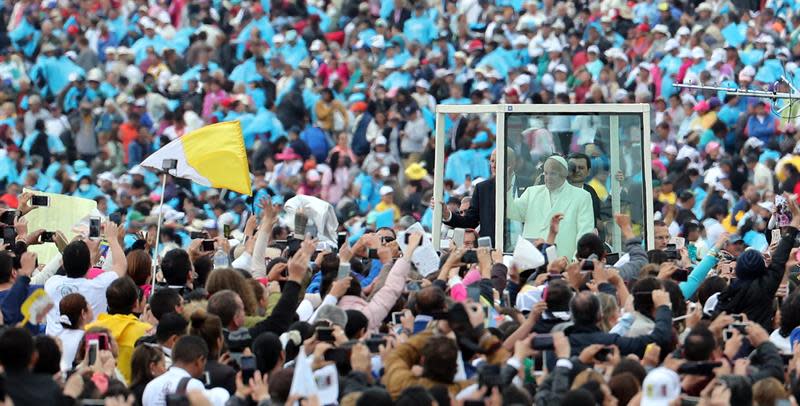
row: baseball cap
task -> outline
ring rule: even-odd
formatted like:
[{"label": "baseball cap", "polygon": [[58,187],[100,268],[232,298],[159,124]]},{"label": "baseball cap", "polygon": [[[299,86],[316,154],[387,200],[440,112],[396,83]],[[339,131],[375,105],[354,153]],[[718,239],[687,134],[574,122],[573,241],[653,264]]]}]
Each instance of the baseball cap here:
[{"label": "baseball cap", "polygon": [[381,196],[383,196],[394,192],[393,188],[391,186],[385,185],[381,187],[379,191]]},{"label": "baseball cap", "polygon": [[674,400],[680,396],[681,390],[681,383],[678,374],[670,369],[663,367],[659,367],[650,371],[644,380],[642,386],[642,403],[651,406],[667,406]]}]

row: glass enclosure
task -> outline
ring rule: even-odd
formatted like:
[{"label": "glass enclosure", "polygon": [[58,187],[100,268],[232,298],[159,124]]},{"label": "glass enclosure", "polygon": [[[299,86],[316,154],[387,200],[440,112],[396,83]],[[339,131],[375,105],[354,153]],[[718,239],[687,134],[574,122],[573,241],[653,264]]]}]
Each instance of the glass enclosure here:
[{"label": "glass enclosure", "polygon": [[[505,252],[512,251],[520,235],[529,240],[546,239],[551,217],[563,213],[559,233],[563,243],[559,245],[559,255],[574,256],[574,244],[570,247],[569,240],[576,241],[584,232],[596,231],[615,253],[621,251],[623,242],[613,216],[617,213],[630,214],[634,232],[652,247],[652,230],[649,136],[649,105],[521,105],[439,106],[437,117],[437,149],[434,196],[450,200],[449,209],[456,213],[467,208],[480,197],[481,220],[492,221],[494,245],[502,244]],[[486,184],[482,196],[474,196],[478,189],[469,183],[477,180],[452,169],[469,167],[458,162],[465,160],[482,167],[490,163],[489,178],[481,177],[492,184],[495,200],[486,202]],[[444,134],[440,134],[440,124],[445,121],[465,121],[468,128],[481,127],[467,136],[457,137],[451,122]],[[448,226],[442,224],[436,206],[432,230],[435,244],[447,237]],[[493,158],[497,168],[505,168],[495,172],[491,166]],[[493,182],[504,184],[503,189],[495,188]],[[458,206],[460,196],[466,196],[464,203]],[[547,159],[555,154],[564,159]],[[482,229],[489,225],[481,223],[477,228]],[[486,210],[491,211],[495,216],[487,216]],[[474,143],[488,138],[485,143]],[[496,147],[496,157],[491,154]],[[463,192],[472,189],[472,194]]]}]

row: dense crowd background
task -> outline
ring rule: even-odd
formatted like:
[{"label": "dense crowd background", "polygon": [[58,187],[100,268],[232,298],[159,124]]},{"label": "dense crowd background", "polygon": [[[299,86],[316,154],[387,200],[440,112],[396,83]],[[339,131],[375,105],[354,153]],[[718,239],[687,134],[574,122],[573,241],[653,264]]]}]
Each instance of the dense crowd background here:
[{"label": "dense crowd background", "polygon": [[[782,90],[781,75],[794,84],[800,49],[800,2],[739,0],[678,1],[396,0],[198,0],[4,0],[0,8],[0,202],[4,249],[0,254],[0,302],[4,327],[0,339],[0,400],[3,404],[214,405],[279,404],[432,405],[609,405],[613,404],[796,405],[800,359],[800,294],[797,290],[800,168],[796,107],[777,114],[780,104],[713,91],[679,91],[672,82],[718,83],[742,88]],[[437,104],[536,103],[635,103],[651,103],[653,180],[654,250],[644,250],[640,215],[601,212],[611,198],[608,159],[591,138],[565,144],[571,183],[592,188],[595,217],[617,226],[625,240],[619,263],[595,232],[577,237],[575,258],[547,258],[547,264],[528,270],[500,251],[476,246],[488,228],[464,230],[462,243],[445,242],[432,273],[413,257],[430,246],[433,202],[441,201],[451,213],[482,218],[471,203],[478,180],[494,182],[494,121],[488,114],[447,118],[447,157],[445,196],[432,200],[434,111]],[[239,119],[248,153],[254,197],[168,177],[163,206],[158,175],[138,165],[154,150],[206,124]],[[42,191],[94,200],[103,226],[53,234],[28,226],[34,196]],[[307,207],[308,228],[286,209],[299,195]],[[41,263],[28,246],[55,245],[59,254]],[[556,217],[546,239],[532,241],[544,255],[560,231]],[[165,220],[156,246],[156,224],[160,212]],[[322,234],[332,220],[338,238]],[[559,132],[575,135],[568,122]]]}]

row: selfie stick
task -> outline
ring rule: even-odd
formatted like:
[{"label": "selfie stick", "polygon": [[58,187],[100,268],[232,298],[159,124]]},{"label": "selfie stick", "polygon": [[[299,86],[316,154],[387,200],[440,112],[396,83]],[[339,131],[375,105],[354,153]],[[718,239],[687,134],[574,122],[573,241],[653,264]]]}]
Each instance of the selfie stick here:
[{"label": "selfie stick", "polygon": [[151,294],[155,292],[156,276],[159,261],[158,258],[158,247],[160,240],[160,232],[164,210],[163,208],[166,182],[169,169],[168,161],[173,161],[171,160],[164,160],[162,163],[162,181],[160,197],[159,211],[157,223],[157,230],[155,244],[153,248],[152,273],[151,280]]}]

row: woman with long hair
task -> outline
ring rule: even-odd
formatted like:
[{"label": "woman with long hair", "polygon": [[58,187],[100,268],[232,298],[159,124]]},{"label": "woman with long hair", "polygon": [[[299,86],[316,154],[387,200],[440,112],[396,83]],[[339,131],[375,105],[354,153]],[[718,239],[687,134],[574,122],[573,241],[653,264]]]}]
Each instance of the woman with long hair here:
[{"label": "woman with long hair", "polygon": [[345,152],[334,151],[328,159],[328,164],[330,171],[323,172],[322,177],[322,190],[321,195],[323,200],[328,201],[335,206],[343,196],[351,181],[351,176],[350,171],[352,162],[350,157]]},{"label": "woman with long hair", "polygon": [[145,387],[151,381],[162,374],[167,370],[164,356],[161,350],[156,347],[144,344],[137,347],[133,353],[131,360],[131,370],[132,376],[130,388],[135,397],[135,405],[142,406],[142,398]]},{"label": "woman with long hair", "polygon": [[62,341],[61,370],[66,372],[72,369],[82,340],[84,336],[84,326],[93,320],[93,315],[92,310],[85,298],[80,293],[73,293],[67,295],[62,298],[59,304],[60,316],[60,322],[64,329],[56,335]]},{"label": "woman with long hair", "polygon": [[152,261],[150,256],[146,251],[139,249],[130,251],[127,255],[127,274],[144,292],[144,297],[147,298],[151,295],[151,286],[150,282],[152,266]]},{"label": "woman with long hair", "polygon": [[219,358],[224,345],[223,330],[222,322],[218,316],[208,313],[205,310],[201,309],[192,313],[190,320],[190,329],[189,334],[200,337],[206,342],[209,351],[205,369],[209,376],[210,383],[207,388],[220,387],[225,389],[232,395],[235,393],[236,387],[235,377],[237,372],[229,366],[219,362]]},{"label": "woman with long hair", "polygon": [[248,284],[244,276],[239,272],[230,268],[214,269],[210,274],[206,282],[206,287],[209,297],[220,290],[231,290],[235,292],[241,297],[244,304],[246,315],[250,316],[257,315],[257,302],[252,289]]}]

